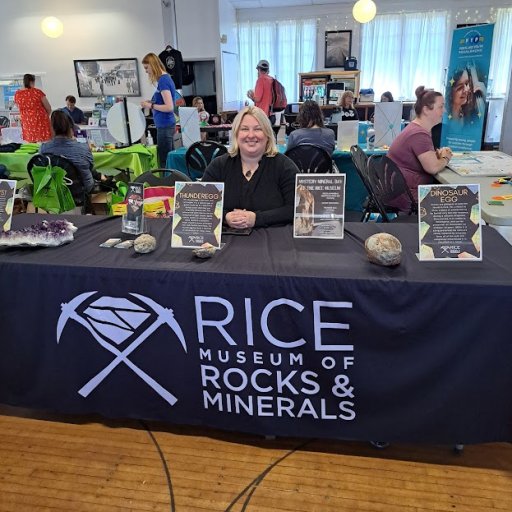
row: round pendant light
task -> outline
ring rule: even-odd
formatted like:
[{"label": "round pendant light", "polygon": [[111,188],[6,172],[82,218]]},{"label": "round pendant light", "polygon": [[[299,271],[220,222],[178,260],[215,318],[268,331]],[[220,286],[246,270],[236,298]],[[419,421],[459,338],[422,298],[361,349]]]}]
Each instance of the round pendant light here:
[{"label": "round pendant light", "polygon": [[360,23],[366,23],[370,21],[375,17],[377,8],[373,0],[358,0],[353,7],[353,15],[354,19]]},{"label": "round pendant light", "polygon": [[43,19],[41,23],[41,28],[44,34],[48,37],[53,38],[57,38],[61,36],[63,32],[63,25],[61,21],[55,17],[51,16]]}]

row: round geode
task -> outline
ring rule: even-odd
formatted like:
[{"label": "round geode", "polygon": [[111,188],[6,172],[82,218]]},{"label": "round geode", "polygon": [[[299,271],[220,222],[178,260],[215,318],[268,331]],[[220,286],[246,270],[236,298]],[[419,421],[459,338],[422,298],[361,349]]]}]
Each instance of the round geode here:
[{"label": "round geode", "polygon": [[199,247],[195,249],[192,251],[195,256],[199,258],[205,259],[210,258],[215,254],[216,250],[216,249],[212,244],[208,243],[204,243]]},{"label": "round geode", "polygon": [[392,235],[388,233],[377,233],[367,238],[365,242],[365,247],[368,258],[372,263],[384,266],[392,266],[400,264],[402,251],[402,246],[400,241]]},{"label": "round geode", "polygon": [[140,253],[149,253],[155,250],[157,245],[156,238],[148,234],[142,234],[134,240],[134,248],[135,252]]}]

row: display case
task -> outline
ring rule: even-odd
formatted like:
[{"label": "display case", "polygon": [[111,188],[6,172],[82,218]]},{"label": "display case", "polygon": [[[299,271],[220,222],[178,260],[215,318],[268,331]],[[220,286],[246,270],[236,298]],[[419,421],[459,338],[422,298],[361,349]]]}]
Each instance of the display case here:
[{"label": "display case", "polygon": [[357,99],[359,95],[359,77],[360,71],[356,70],[351,71],[323,71],[303,73],[299,73],[299,89],[300,101],[304,101],[308,99],[316,99],[320,105],[329,105],[331,94],[332,91],[349,90],[353,92]]}]

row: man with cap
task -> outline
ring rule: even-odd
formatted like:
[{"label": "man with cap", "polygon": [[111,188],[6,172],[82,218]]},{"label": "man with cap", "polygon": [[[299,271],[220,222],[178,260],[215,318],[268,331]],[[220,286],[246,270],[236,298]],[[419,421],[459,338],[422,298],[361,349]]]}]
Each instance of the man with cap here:
[{"label": "man with cap", "polygon": [[273,79],[269,74],[269,64],[267,60],[260,60],[257,65],[256,68],[258,72],[258,78],[256,82],[255,89],[247,91],[247,96],[254,101],[255,105],[264,111],[268,117],[270,114],[270,109],[272,101],[272,87]]}]

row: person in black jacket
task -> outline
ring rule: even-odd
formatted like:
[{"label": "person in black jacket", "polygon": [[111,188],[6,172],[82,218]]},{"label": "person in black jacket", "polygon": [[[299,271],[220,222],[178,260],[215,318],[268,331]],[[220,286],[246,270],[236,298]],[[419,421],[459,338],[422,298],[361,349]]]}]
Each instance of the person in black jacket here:
[{"label": "person in black jacket", "polygon": [[239,229],[287,224],[293,222],[294,206],[295,176],[299,171],[294,162],[278,152],[270,122],[265,113],[257,107],[251,106],[245,108],[237,114],[232,125],[233,137],[231,146],[228,153],[214,159],[207,168],[201,181],[225,182],[224,201],[224,223],[232,228]]}]

